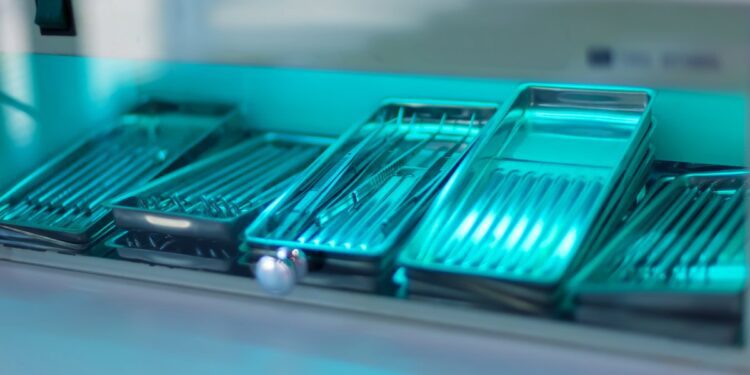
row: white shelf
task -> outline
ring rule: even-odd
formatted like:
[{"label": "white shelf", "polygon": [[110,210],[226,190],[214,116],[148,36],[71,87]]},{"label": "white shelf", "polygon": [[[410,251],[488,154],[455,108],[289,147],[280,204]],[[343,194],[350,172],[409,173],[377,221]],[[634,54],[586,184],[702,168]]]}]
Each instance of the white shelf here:
[{"label": "white shelf", "polygon": [[[310,340],[309,335],[320,333],[313,328],[320,325],[313,316],[323,319],[351,319],[364,327],[379,326],[389,332],[418,331],[421,336],[417,341],[429,340],[431,335],[441,336],[441,350],[454,347],[449,341],[465,342],[478,345],[500,348],[524,348],[562,362],[561,366],[577,365],[589,369],[599,368],[613,360],[619,363],[642,366],[655,371],[673,366],[680,371],[706,369],[733,371],[750,371],[750,364],[740,349],[713,347],[592,327],[565,322],[432,303],[411,301],[317,288],[299,287],[288,297],[281,299],[265,295],[252,280],[242,277],[154,266],[116,260],[5,248],[0,248],[0,258],[12,262],[0,264],[0,268],[17,271],[0,273],[10,275],[28,270],[45,274],[50,283],[58,275],[75,278],[75,286],[62,281],[67,288],[60,293],[78,293],[76,284],[85,289],[89,280],[135,291],[146,289],[155,299],[174,300],[188,298],[181,303],[189,303],[192,294],[275,310],[274,316],[257,316],[248,320],[247,325],[264,325],[263,321],[284,321],[302,319],[293,323],[297,332],[279,332],[280,338],[289,336],[289,340]],[[207,311],[194,313],[200,315],[211,315],[214,307],[206,306]],[[515,365],[522,366],[530,359],[516,358]],[[356,332],[331,332],[332,335],[356,335]],[[99,310],[95,307],[84,313],[96,316]],[[407,345],[414,337],[405,338],[397,345]],[[109,287],[94,287],[104,294]],[[194,317],[193,313],[184,311],[179,313]],[[13,285],[24,287],[14,280]],[[562,360],[568,356],[576,358]],[[77,299],[74,295],[66,298]]]}]

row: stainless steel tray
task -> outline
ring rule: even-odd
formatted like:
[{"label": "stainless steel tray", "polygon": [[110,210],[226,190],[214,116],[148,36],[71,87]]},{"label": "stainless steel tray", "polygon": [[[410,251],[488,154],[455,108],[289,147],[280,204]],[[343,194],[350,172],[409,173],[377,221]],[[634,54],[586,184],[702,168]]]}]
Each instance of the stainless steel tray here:
[{"label": "stainless steel tray", "polygon": [[609,88],[535,84],[523,86],[505,113],[504,118],[467,157],[449,184],[449,188],[442,192],[401,254],[398,262],[410,270],[476,277],[501,282],[526,284],[531,288],[555,288],[569,273],[575,258],[584,257],[599,236],[606,236],[613,218],[632,204],[620,198],[640,189],[646,179],[642,175],[649,164],[652,92],[643,89]]},{"label": "stainless steel tray", "polygon": [[[570,306],[566,304],[564,290],[560,290],[559,285],[543,285],[518,283],[468,274],[445,273],[408,267],[407,272],[408,282],[406,287],[411,298],[431,297],[464,301],[478,306],[522,312],[527,314],[544,315],[556,314],[569,310]],[[601,216],[598,220],[602,222],[602,229],[590,237],[591,249],[597,249],[609,237],[604,233],[616,230],[636,206],[643,191],[641,187],[653,172],[651,168],[653,157],[653,151],[647,151],[642,160],[628,168],[628,173],[634,176],[629,184],[618,184],[618,189],[611,195],[620,196],[619,200],[613,199],[611,203],[617,206],[609,216]],[[588,257],[581,256],[576,263],[584,263]]]},{"label": "stainless steel tray", "polygon": [[690,174],[665,179],[644,204],[630,219],[623,229],[617,233],[596,258],[582,269],[569,286],[570,294],[575,296],[578,303],[604,305],[663,312],[699,314],[709,316],[738,316],[741,312],[741,298],[747,275],[744,252],[745,236],[745,204],[747,171],[728,171],[720,172]]},{"label": "stainless steel tray", "polygon": [[260,215],[259,219],[246,230],[246,239],[252,249],[261,251],[285,246],[303,250],[311,254],[324,253],[327,261],[335,257],[373,261],[392,256],[397,244],[419,217],[481,130],[492,121],[497,109],[495,104],[487,103],[442,101],[392,100],[386,102],[375,114],[340,138],[283,196]]},{"label": "stainless steel tray", "polygon": [[23,180],[0,198],[0,224],[24,229],[47,237],[75,243],[89,242],[92,235],[106,223],[110,210],[101,203],[108,199],[140,185],[164,172],[181,165],[215,141],[213,135],[220,133],[236,114],[231,106],[190,103],[174,103],[159,101],[150,101],[120,117],[115,126],[76,145]]},{"label": "stainless steel tray", "polygon": [[178,236],[220,240],[229,243],[239,243],[241,232],[256,215],[289,187],[299,173],[311,163],[333,142],[331,138],[279,133],[263,133],[239,145],[156,180],[141,188],[116,198],[110,204],[117,227],[171,234]]}]

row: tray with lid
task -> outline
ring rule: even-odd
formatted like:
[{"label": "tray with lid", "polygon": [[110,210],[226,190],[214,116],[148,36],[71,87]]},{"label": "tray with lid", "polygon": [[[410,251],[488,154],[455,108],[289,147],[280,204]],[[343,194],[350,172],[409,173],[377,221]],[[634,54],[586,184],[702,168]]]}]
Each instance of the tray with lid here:
[{"label": "tray with lid", "polygon": [[398,263],[405,267],[410,278],[429,284],[434,274],[438,284],[460,281],[451,286],[468,299],[489,300],[494,291],[506,296],[519,296],[536,304],[549,301],[579,259],[585,259],[590,248],[607,235],[633,202],[646,181],[653,157],[650,141],[652,126],[650,113],[652,94],[649,90],[635,89],[532,84],[522,86],[497,126],[490,130],[467,157],[433,205],[401,254]]},{"label": "tray with lid", "polygon": [[231,106],[199,103],[176,103],[152,100],[119,117],[115,126],[80,143],[28,176],[0,198],[0,224],[24,229],[48,237],[75,243],[89,242],[92,235],[106,223],[110,210],[102,204],[108,199],[140,185],[164,172],[182,165],[217,141],[219,135],[235,117],[236,112]]},{"label": "tray with lid", "polygon": [[390,100],[359,126],[353,128],[326,151],[281,198],[264,211],[244,232],[249,251],[258,256],[286,247],[302,251],[327,263],[341,263],[339,269],[389,269],[382,264],[393,264],[394,250],[401,239],[413,225],[482,129],[493,120],[497,107],[494,103],[443,101]]},{"label": "tray with lid", "polygon": [[712,317],[727,316],[737,317],[741,314],[742,298],[747,272],[745,261],[745,199],[748,172],[734,170],[721,172],[697,173],[665,178],[623,228],[606,244],[601,253],[582,269],[570,283],[569,290],[579,304],[615,307],[662,313],[677,313]]},{"label": "tray with lid", "polygon": [[219,240],[229,243],[238,243],[241,232],[256,215],[282,193],[306,167],[310,164],[333,142],[332,138],[280,133],[263,133],[229,149],[156,180],[141,188],[116,198],[110,203],[116,224],[122,228],[171,234],[177,236]]}]

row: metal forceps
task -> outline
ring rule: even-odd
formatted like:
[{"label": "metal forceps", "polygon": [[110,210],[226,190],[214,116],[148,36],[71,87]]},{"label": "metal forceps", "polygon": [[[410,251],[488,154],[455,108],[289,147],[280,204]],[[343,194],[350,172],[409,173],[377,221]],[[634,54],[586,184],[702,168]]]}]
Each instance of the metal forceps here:
[{"label": "metal forceps", "polygon": [[368,151],[372,151],[370,145],[375,140],[385,126],[381,126],[376,130],[369,134],[345,154],[333,167],[328,169],[318,178],[314,179],[313,185],[300,197],[274,232],[278,236],[282,236],[288,232],[296,232],[306,224],[308,218],[313,214],[315,209],[333,193],[337,185],[341,182],[352,178],[357,175],[358,171],[357,167],[361,160],[368,155]]},{"label": "metal forceps", "polygon": [[[472,114],[468,127],[462,138],[458,141],[440,157],[431,164],[421,177],[408,192],[405,196],[406,198],[402,203],[398,205],[393,213],[381,223],[381,227],[384,234],[390,233],[395,225],[396,219],[408,216],[401,213],[408,208],[410,212],[422,205],[418,204],[429,197],[429,193],[445,176],[446,171],[445,166],[448,162],[466,143],[472,132],[476,119],[476,114]],[[441,125],[435,135],[439,134],[445,121],[445,113],[441,121]]]},{"label": "metal forceps", "polygon": [[[335,204],[322,212],[316,216],[316,223],[321,226],[330,221],[331,219],[344,212],[357,209],[362,201],[372,196],[392,177],[398,174],[410,159],[429,143],[433,141],[441,131],[446,119],[443,114],[438,131],[430,135],[430,137],[409,148],[375,173],[371,175],[350,192],[346,195],[351,198],[344,197]],[[408,133],[412,130],[414,118],[412,118],[412,125],[406,133],[398,138],[404,139]]]}]

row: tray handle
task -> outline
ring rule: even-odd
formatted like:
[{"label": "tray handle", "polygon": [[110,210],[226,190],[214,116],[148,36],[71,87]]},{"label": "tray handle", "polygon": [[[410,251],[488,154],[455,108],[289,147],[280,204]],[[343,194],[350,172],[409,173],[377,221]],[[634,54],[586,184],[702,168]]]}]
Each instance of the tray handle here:
[{"label": "tray handle", "polygon": [[308,268],[307,258],[304,252],[299,249],[291,249],[284,247],[280,247],[274,255],[265,255],[260,258],[255,266],[255,276],[262,289],[270,294],[277,295],[287,295],[301,279],[307,274]]}]

